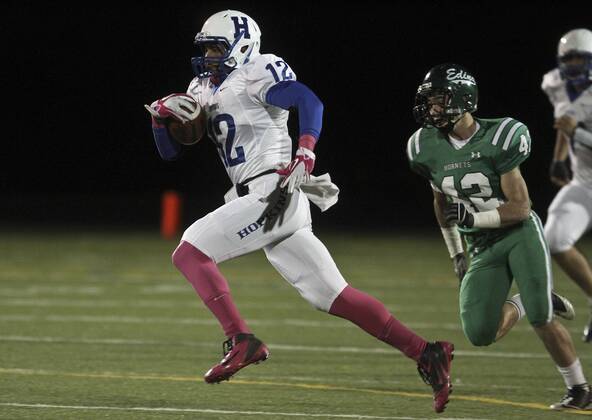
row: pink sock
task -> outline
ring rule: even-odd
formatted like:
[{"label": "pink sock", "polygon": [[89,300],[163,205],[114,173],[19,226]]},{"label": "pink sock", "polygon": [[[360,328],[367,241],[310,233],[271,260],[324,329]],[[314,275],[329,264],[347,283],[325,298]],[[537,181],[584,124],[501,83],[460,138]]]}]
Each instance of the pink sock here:
[{"label": "pink sock", "polygon": [[349,320],[357,325],[368,333],[394,347],[398,349],[407,356],[418,361],[427,343],[424,339],[417,335],[392,316],[383,304],[375,298],[360,291],[348,285],[334,301],[329,311],[330,314]]},{"label": "pink sock", "polygon": [[173,264],[178,268],[192,285],[205,304],[219,321],[227,337],[231,337],[239,333],[250,333],[250,331],[242,318],[231,297],[227,281],[220,272],[216,264],[208,257],[192,245],[186,241],[182,241],[172,255]]}]

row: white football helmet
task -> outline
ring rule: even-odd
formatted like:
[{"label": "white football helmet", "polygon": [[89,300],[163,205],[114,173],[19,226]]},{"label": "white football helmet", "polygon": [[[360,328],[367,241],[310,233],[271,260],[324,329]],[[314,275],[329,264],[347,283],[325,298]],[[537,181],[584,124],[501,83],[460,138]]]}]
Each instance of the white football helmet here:
[{"label": "white football helmet", "polygon": [[[192,65],[195,73],[198,77],[217,76],[224,77],[234,70],[247,63],[259,54],[261,33],[259,27],[255,21],[247,15],[241,12],[233,10],[226,10],[215,14],[208,18],[201,29],[197,34],[194,42],[200,50],[200,55],[192,58]],[[217,57],[206,57],[206,49],[213,46],[222,51],[222,55]]]},{"label": "white football helmet", "polygon": [[[574,29],[563,35],[558,44],[558,62],[560,73],[563,79],[567,79],[573,83],[586,83],[592,80],[592,31],[585,29]],[[570,62],[575,58],[580,58],[582,62],[575,64]]]}]

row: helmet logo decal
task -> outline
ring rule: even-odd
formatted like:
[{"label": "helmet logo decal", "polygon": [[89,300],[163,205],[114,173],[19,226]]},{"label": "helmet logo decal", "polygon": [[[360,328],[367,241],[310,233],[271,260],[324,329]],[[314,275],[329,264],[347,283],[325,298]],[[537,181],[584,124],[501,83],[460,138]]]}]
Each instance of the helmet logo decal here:
[{"label": "helmet logo decal", "polygon": [[249,30],[247,17],[244,16],[240,17],[242,23],[239,23],[239,17],[237,16],[231,16],[231,20],[232,19],[234,24],[235,30],[234,38],[236,39],[243,33],[245,39],[250,39],[251,37]]},{"label": "helmet logo decal", "polygon": [[451,68],[446,70],[446,79],[454,83],[467,84],[476,84],[475,78],[466,72],[462,70],[458,70],[454,68]]}]

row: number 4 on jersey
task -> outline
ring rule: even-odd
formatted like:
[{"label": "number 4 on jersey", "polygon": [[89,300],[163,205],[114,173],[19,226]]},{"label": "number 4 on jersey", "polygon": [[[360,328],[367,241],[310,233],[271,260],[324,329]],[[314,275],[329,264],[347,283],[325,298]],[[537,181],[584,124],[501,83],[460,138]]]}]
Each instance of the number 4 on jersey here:
[{"label": "number 4 on jersey", "polygon": [[528,155],[529,151],[529,143],[527,138],[523,133],[520,137],[520,141],[519,150],[520,153],[524,153],[524,155]]}]

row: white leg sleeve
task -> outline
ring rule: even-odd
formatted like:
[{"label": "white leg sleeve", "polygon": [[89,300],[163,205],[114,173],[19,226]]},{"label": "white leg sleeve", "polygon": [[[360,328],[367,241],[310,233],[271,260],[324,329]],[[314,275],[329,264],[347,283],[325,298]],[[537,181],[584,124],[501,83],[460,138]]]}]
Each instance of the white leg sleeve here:
[{"label": "white leg sleeve", "polygon": [[327,249],[308,227],[299,230],[287,239],[273,245],[266,246],[264,250],[269,261],[288,282],[297,289],[304,299],[317,309],[328,312],[334,300],[347,285]]}]

